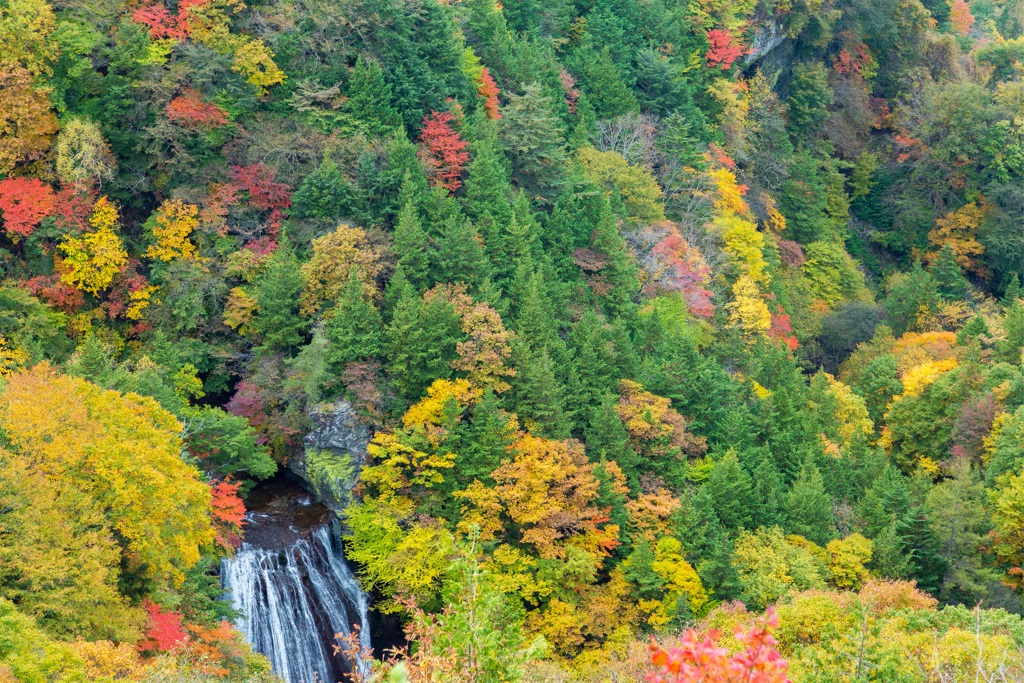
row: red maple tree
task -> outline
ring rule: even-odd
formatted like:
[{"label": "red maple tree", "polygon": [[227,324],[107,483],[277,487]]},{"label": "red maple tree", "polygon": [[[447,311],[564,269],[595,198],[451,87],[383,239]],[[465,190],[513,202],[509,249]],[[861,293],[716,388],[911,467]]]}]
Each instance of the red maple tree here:
[{"label": "red maple tree", "polygon": [[0,213],[2,213],[4,228],[8,236],[15,240],[29,236],[39,224],[42,219],[53,214],[56,208],[56,199],[55,194],[50,186],[34,178],[17,177],[0,181]]},{"label": "red maple tree", "polygon": [[424,120],[421,132],[421,159],[428,169],[433,185],[442,187],[453,193],[461,187],[461,177],[465,166],[469,159],[469,154],[466,150],[467,144],[451,126],[454,117],[448,112],[439,113],[432,111]]},{"label": "red maple tree", "polygon": [[677,646],[666,648],[651,640],[651,661],[656,671],[645,675],[647,683],[791,683],[787,675],[788,663],[776,649],[777,642],[771,634],[771,629],[778,626],[778,618],[773,608],[769,608],[766,614],[746,631],[737,626],[735,637],[745,648],[730,656],[728,649],[719,645],[717,641],[721,634],[716,630],[712,630],[701,636],[693,629],[689,629],[682,637]]},{"label": "red maple tree", "polygon": [[84,296],[82,292],[73,286],[61,281],[59,258],[55,265],[56,272],[48,276],[36,276],[25,282],[23,286],[31,293],[38,297],[51,306],[66,313],[72,313],[84,306]]},{"label": "red maple tree", "polygon": [[56,211],[54,215],[56,227],[60,233],[77,235],[90,229],[89,220],[98,195],[93,187],[82,191],[70,185],[60,187],[55,197]]},{"label": "red maple tree", "polygon": [[793,332],[790,321],[790,317],[779,305],[778,312],[771,314],[771,326],[768,332],[769,337],[776,340],[781,341],[792,351],[798,347],[798,341]]},{"label": "red maple tree", "polygon": [[215,104],[203,102],[198,90],[190,89],[183,94],[172,99],[165,108],[168,119],[190,129],[206,128],[219,126],[227,124],[227,116],[225,111]]},{"label": "red maple tree", "polygon": [[165,610],[160,604],[147,600],[142,603],[149,617],[145,640],[138,644],[138,649],[143,652],[151,651],[162,652],[170,652],[178,650],[186,644],[188,637],[182,625],[182,616],[171,610]]},{"label": "red maple tree", "polygon": [[189,29],[187,21],[176,14],[172,14],[168,9],[161,4],[153,4],[141,7],[133,11],[131,17],[134,22],[149,27],[150,37],[154,40],[162,40],[166,39],[181,41],[188,37]]},{"label": "red maple tree", "polygon": [[247,166],[233,166],[230,174],[232,181],[249,195],[248,202],[252,207],[262,211],[270,211],[268,221],[271,234],[276,236],[278,229],[283,218],[283,210],[291,206],[290,189],[287,184],[275,182],[275,172],[261,162]]},{"label": "red maple tree", "polygon": [[241,527],[245,521],[246,509],[243,500],[237,495],[241,484],[222,481],[215,484],[211,487],[212,497],[211,501],[212,515],[218,543],[227,548],[238,548],[241,543]]},{"label": "red maple tree", "polygon": [[707,32],[707,37],[710,47],[706,54],[706,58],[709,66],[719,66],[723,70],[729,69],[735,60],[747,52],[743,46],[735,42],[734,38],[727,30],[719,29],[713,29]]}]

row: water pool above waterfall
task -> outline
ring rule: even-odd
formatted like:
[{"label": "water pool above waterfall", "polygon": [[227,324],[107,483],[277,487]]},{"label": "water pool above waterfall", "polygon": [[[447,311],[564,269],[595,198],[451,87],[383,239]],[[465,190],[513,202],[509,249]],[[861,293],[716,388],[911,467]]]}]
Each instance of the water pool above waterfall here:
[{"label": "water pool above waterfall", "polygon": [[334,650],[336,634],[350,634],[357,625],[362,648],[370,647],[370,630],[367,599],[345,561],[336,523],[328,510],[314,501],[310,495],[293,482],[278,480],[253,492],[249,499],[251,508],[247,517],[246,540],[233,559],[225,560],[222,569],[223,584],[238,615],[237,626],[254,648],[268,657],[277,673],[289,683],[336,683],[354,665]]}]

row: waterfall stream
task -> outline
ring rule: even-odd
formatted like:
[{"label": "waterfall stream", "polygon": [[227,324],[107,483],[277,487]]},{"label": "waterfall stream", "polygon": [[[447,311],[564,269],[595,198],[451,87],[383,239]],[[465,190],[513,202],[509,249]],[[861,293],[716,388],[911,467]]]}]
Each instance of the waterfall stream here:
[{"label": "waterfall stream", "polygon": [[267,656],[277,674],[288,683],[338,683],[353,666],[368,674],[367,662],[350,662],[335,650],[335,634],[349,635],[358,627],[360,645],[364,650],[370,648],[370,628],[367,597],[345,561],[336,523],[331,514],[292,482],[278,480],[254,491],[250,498],[254,505],[246,518],[246,540],[233,558],[224,560],[221,569],[222,584],[237,614],[236,625],[255,650]]},{"label": "waterfall stream", "polygon": [[[276,672],[289,683],[337,683],[350,665],[339,655],[333,654],[334,634],[349,634],[358,624],[361,647],[370,648],[370,634],[367,599],[340,552],[340,542],[335,536],[330,525],[323,525],[287,549],[267,549],[243,545],[233,560],[226,560],[222,573],[225,588],[230,590],[233,606],[239,614],[237,625],[251,645],[270,659]],[[363,670],[366,664],[358,662],[357,666]]]}]

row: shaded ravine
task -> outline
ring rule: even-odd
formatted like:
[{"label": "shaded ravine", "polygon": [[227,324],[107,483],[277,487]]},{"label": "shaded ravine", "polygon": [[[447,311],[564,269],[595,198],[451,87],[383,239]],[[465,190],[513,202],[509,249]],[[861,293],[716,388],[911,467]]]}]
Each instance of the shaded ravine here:
[{"label": "shaded ravine", "polygon": [[[344,559],[337,523],[329,511],[293,482],[279,481],[255,491],[250,497],[251,510],[247,517],[246,540],[233,559],[224,560],[221,572],[223,585],[237,613],[236,625],[255,650],[267,656],[277,674],[289,683],[333,683],[342,680],[353,664],[335,652],[335,634],[350,634],[358,625],[360,645],[366,650],[371,646],[367,599]],[[355,666],[365,671],[366,664],[358,661]]]}]

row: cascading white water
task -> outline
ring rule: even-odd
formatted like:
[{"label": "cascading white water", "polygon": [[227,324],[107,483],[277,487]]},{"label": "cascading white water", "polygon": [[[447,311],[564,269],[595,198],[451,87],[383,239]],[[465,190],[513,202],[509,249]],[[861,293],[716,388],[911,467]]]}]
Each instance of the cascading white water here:
[{"label": "cascading white water", "polygon": [[[237,625],[253,648],[269,658],[276,673],[289,683],[337,683],[343,668],[352,666],[333,652],[334,634],[350,634],[358,622],[361,647],[370,648],[370,633],[367,598],[349,569],[340,551],[340,542],[328,523],[284,549],[257,548],[244,543],[233,559],[223,561],[222,581],[238,614]],[[355,667],[367,674],[367,662],[356,662]]]}]

